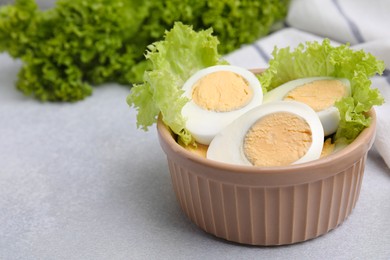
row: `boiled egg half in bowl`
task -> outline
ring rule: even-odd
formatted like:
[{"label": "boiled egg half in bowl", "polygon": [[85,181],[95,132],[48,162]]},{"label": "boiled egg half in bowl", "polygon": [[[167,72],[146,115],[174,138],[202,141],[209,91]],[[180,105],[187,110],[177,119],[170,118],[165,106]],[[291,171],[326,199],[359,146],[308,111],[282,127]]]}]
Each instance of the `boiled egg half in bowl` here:
[{"label": "boiled egg half in bowl", "polygon": [[195,73],[187,80],[183,86],[184,94],[190,101],[182,108],[182,114],[186,120],[186,128],[198,143],[208,145],[214,137],[219,132],[236,119],[250,110],[262,104],[263,96],[261,85],[256,76],[248,70],[240,67],[228,65],[218,65],[205,68]]},{"label": "boiled egg half in bowl", "polygon": [[323,128],[318,116],[314,110],[306,104],[294,101],[275,101],[255,108],[240,117],[225,128],[213,139],[208,148],[207,153],[207,158],[212,160],[231,164],[266,167],[271,166],[283,166],[311,161],[320,158],[323,146],[324,138],[324,133]]},{"label": "boiled egg half in bowl", "polygon": [[314,109],[317,113],[323,126],[325,136],[335,133],[338,127],[340,119],[339,111],[333,104],[344,97],[350,96],[351,92],[350,83],[348,79],[329,77],[311,77],[309,78],[303,78],[287,82],[272,90],[265,94],[264,97],[263,103],[267,103],[279,100],[292,100],[305,103]]}]

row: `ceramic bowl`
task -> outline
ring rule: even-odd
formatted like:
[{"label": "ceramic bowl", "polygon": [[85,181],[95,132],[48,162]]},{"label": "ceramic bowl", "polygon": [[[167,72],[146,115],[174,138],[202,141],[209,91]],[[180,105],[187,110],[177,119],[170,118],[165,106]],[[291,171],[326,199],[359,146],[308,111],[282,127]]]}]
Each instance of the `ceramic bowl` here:
[{"label": "ceramic bowl", "polygon": [[170,130],[159,117],[157,127],[160,144],[167,157],[173,188],[181,208],[191,221],[205,231],[217,237],[243,244],[258,245],[280,245],[296,243],[315,238],[326,233],[340,225],[351,213],[357,203],[363,178],[367,154],[374,141],[376,125],[376,116],[373,108],[369,113],[372,119],[370,127],[364,129],[356,139],[345,148],[326,157],[313,161],[301,164],[279,167],[257,167],[230,165],[206,159],[185,149],[177,144],[175,137]]}]

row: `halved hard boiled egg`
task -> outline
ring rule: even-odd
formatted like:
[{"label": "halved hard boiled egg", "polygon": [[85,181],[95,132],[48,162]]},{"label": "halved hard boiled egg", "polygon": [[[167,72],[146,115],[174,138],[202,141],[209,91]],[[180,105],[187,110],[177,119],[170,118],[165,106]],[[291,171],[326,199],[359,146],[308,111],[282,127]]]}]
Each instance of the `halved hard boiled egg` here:
[{"label": "halved hard boiled egg", "polygon": [[332,134],[337,131],[340,119],[339,111],[334,105],[336,101],[340,100],[341,98],[349,96],[351,92],[349,80],[341,78],[327,77],[312,77],[308,78],[303,78],[287,82],[272,90],[265,94],[263,103],[268,103],[277,100],[293,100],[307,104],[317,112],[323,125],[325,136]]},{"label": "halved hard boiled egg", "polygon": [[266,104],[264,104],[253,109],[241,116],[224,129],[213,139],[208,148],[207,153],[207,158],[213,160],[231,164],[261,166],[283,166],[307,162],[313,160],[320,158],[324,140],[324,133],[322,125],[316,112],[306,104],[294,101],[277,101]]},{"label": "halved hard boiled egg", "polygon": [[218,65],[203,69],[197,72],[188,79],[183,86],[184,94],[190,101],[182,108],[182,114],[186,120],[186,128],[198,143],[208,145],[214,137],[220,131],[233,121],[251,109],[262,104],[263,97],[262,90],[260,83],[253,73],[243,68],[229,65]]}]

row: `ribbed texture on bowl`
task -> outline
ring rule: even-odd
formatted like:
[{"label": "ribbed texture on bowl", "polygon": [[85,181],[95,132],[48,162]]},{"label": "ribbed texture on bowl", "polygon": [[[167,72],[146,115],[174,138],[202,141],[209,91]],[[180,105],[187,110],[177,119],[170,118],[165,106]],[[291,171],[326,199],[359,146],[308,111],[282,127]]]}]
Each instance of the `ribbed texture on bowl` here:
[{"label": "ribbed texture on bowl", "polygon": [[348,217],[355,205],[358,198],[364,172],[365,158],[364,157],[343,171],[325,179],[305,184],[281,187],[250,187],[230,184],[214,181],[182,167],[172,160],[168,160],[173,187],[182,210],[194,223],[207,232],[221,238],[240,243],[256,245],[274,245],[289,244],[307,240],[321,235],[336,227]]},{"label": "ribbed texture on bowl", "polygon": [[340,224],[348,217],[355,206],[358,199],[362,182],[367,154],[374,141],[376,128],[376,117],[374,109],[369,112],[371,119],[371,125],[362,131],[358,137],[350,144],[341,150],[323,158],[305,163],[280,167],[257,167],[230,165],[206,159],[188,151],[176,143],[174,136],[165,125],[160,116],[157,125],[160,144],[167,156],[173,187],[181,207],[187,216],[202,229],[218,237],[239,243],[257,245],[277,245],[290,244],[314,238],[326,233]]}]

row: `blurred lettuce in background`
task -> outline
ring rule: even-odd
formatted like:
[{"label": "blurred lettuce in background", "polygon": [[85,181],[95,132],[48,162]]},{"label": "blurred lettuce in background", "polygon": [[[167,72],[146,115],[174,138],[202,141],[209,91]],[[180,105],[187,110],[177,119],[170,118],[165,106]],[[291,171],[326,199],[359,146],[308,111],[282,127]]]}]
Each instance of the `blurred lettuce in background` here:
[{"label": "blurred lettuce in background", "polygon": [[24,93],[43,101],[76,101],[84,98],[92,93],[92,86],[106,82],[116,82],[127,85],[141,81],[144,71],[149,67],[143,55],[148,45],[162,38],[165,31],[170,29],[176,21],[193,26],[195,30],[212,28],[213,35],[217,36],[220,43],[218,51],[223,54],[238,48],[243,44],[251,42],[269,33],[271,27],[279,21],[283,20],[287,13],[289,0],[173,0],[169,1],[155,0],[58,0],[52,8],[40,10],[35,0],[16,0],[14,4],[0,7],[0,51],[9,53],[12,57],[22,59],[23,65],[18,76],[16,87]]}]

